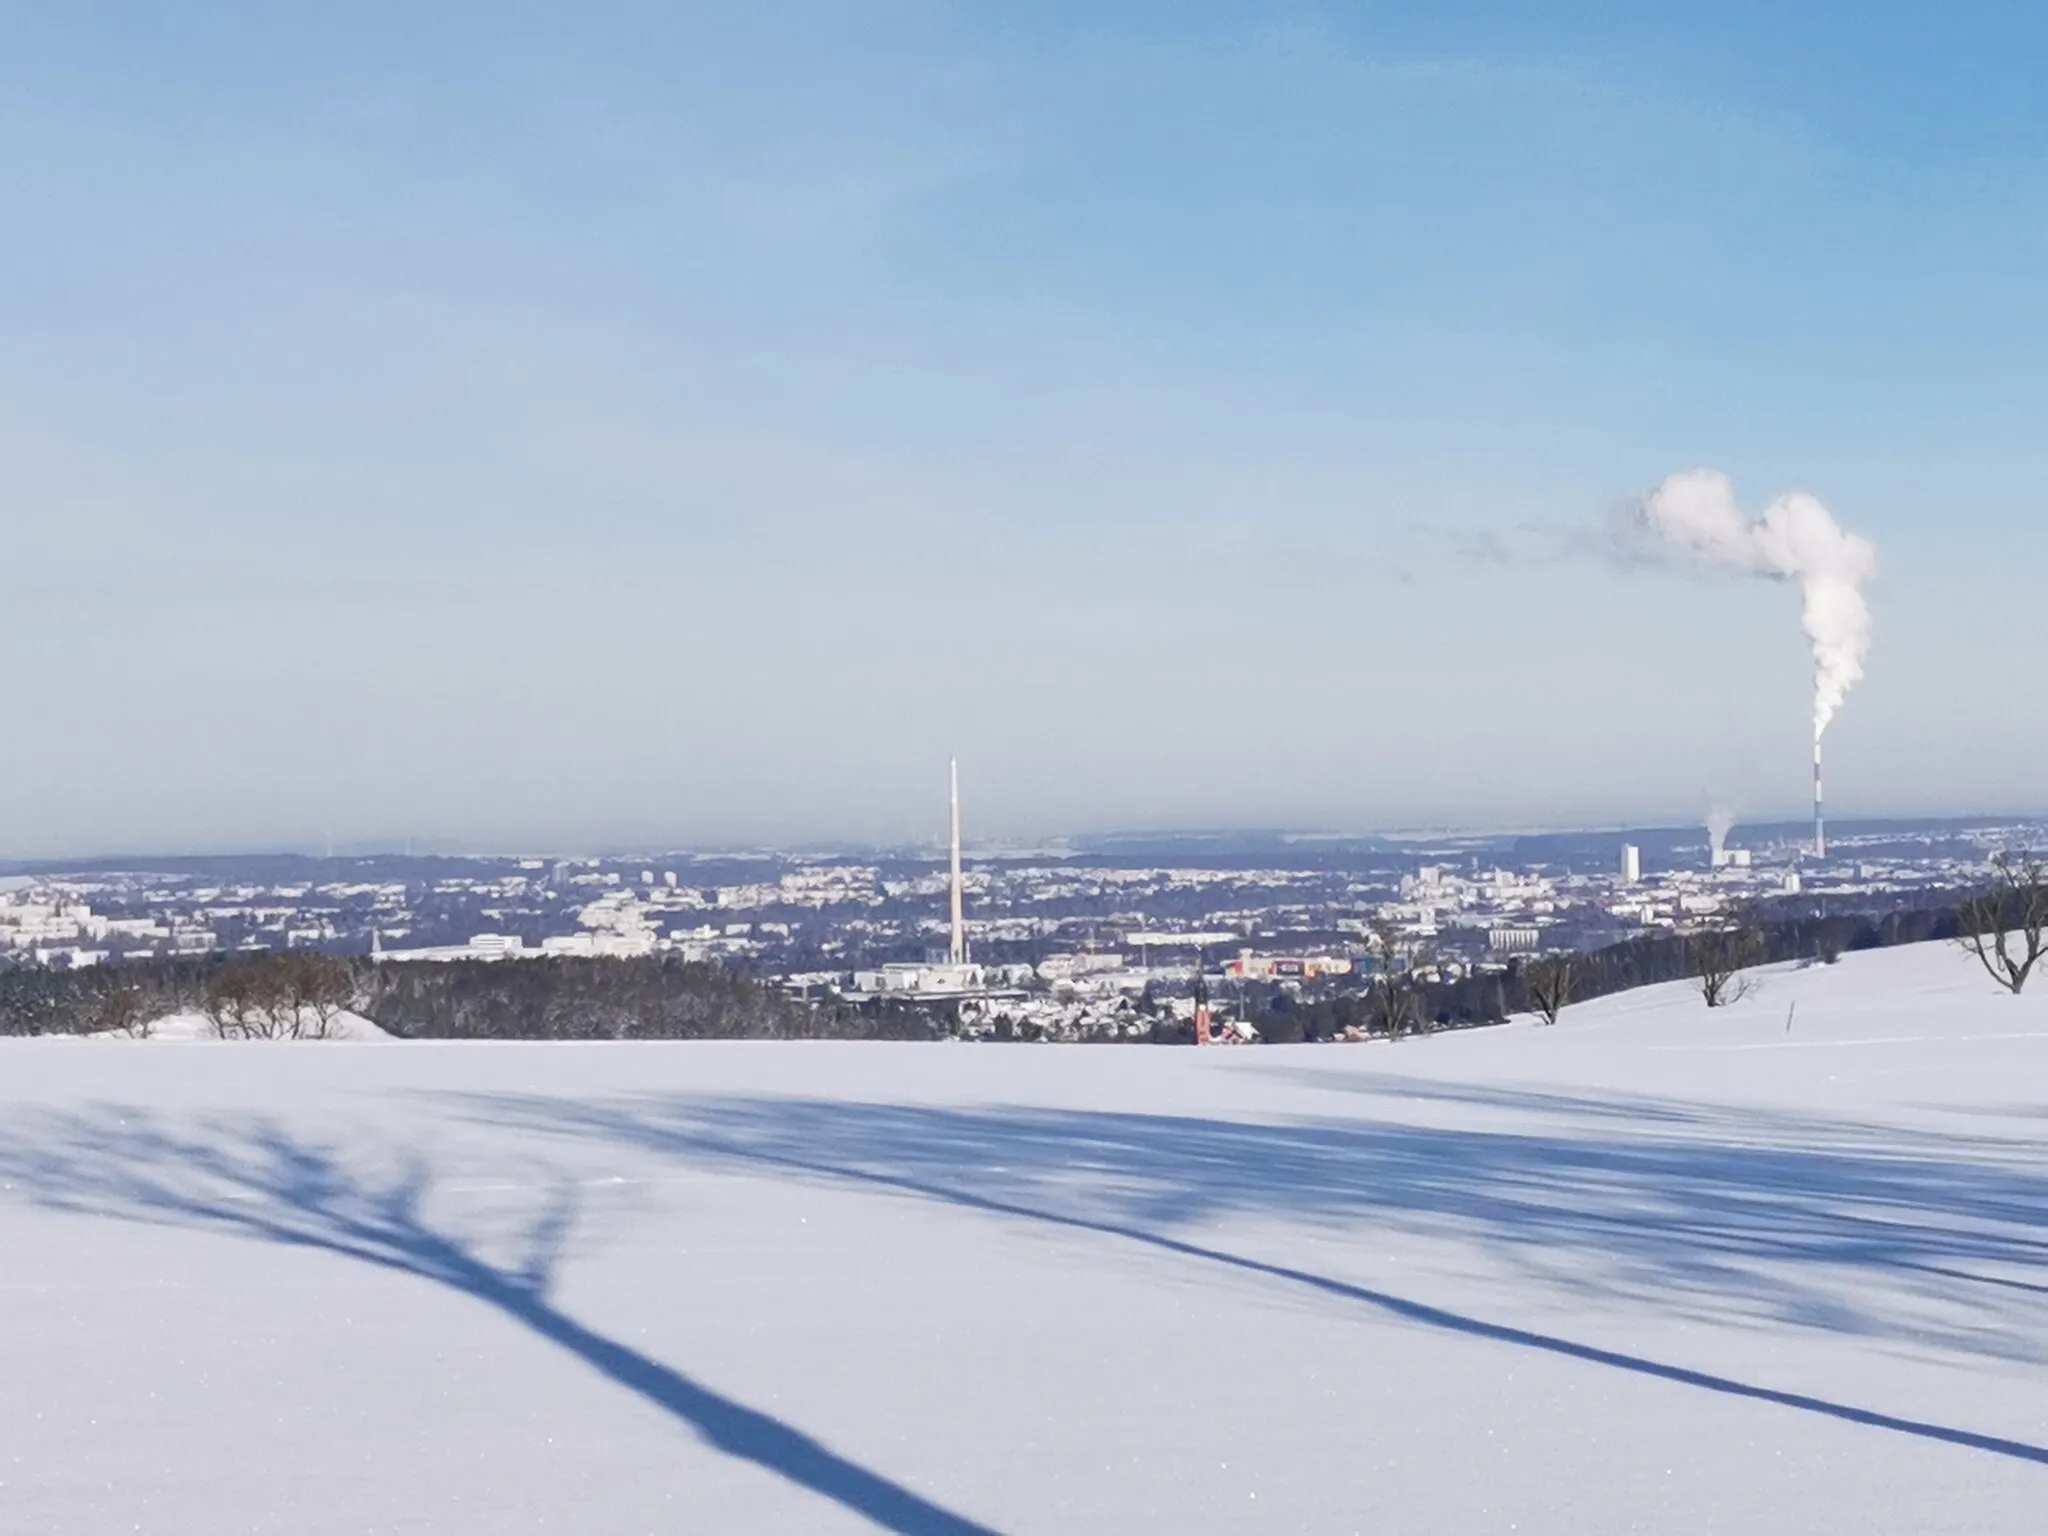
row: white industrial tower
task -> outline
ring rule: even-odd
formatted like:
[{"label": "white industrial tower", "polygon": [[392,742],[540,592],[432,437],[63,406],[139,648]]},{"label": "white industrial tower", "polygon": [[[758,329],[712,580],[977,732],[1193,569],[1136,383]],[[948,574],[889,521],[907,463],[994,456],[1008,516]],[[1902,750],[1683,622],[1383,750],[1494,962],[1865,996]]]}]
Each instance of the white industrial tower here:
[{"label": "white industrial tower", "polygon": [[1814,854],[1817,859],[1826,859],[1826,841],[1822,789],[1822,761],[1820,736],[1816,734],[1814,742],[1813,765],[1814,807]]},{"label": "white industrial tower", "polygon": [[950,938],[948,960],[951,965],[963,966],[969,961],[965,931],[961,857],[961,831],[957,757],[949,761],[951,795],[950,800]]}]

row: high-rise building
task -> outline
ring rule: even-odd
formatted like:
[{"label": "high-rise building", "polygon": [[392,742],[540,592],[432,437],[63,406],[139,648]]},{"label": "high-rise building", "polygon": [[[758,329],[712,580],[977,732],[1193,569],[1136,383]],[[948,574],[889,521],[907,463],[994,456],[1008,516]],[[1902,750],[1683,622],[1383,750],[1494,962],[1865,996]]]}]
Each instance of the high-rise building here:
[{"label": "high-rise building", "polygon": [[1621,849],[1620,862],[1620,870],[1624,882],[1631,884],[1638,883],[1641,878],[1640,848],[1633,844],[1624,844]]}]

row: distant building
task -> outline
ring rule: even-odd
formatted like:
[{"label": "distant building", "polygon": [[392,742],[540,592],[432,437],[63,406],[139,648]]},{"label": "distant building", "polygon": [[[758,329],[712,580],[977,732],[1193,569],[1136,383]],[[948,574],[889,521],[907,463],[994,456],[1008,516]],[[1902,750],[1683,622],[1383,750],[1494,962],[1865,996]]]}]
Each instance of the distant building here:
[{"label": "distant building", "polygon": [[879,971],[860,971],[853,974],[852,985],[855,992],[869,994],[958,996],[977,993],[984,989],[983,968],[969,963],[953,964],[888,963]]},{"label": "distant building", "polygon": [[1639,846],[1632,844],[1624,844],[1621,849],[1620,868],[1622,878],[1625,883],[1632,884],[1640,883],[1641,877],[1641,863]]},{"label": "distant building", "polygon": [[1059,954],[1046,957],[1036,968],[1037,977],[1048,982],[1071,980],[1079,976],[1119,970],[1125,968],[1126,960],[1122,954],[1087,953],[1083,954]]},{"label": "distant building", "polygon": [[1243,951],[1237,956],[1224,962],[1222,968],[1225,975],[1242,978],[1311,978],[1351,974],[1355,963],[1349,958],[1324,956],[1257,955],[1250,951]]},{"label": "distant building", "polygon": [[467,960],[492,961],[518,957],[528,953],[522,938],[512,935],[482,933],[473,936],[466,944],[397,949],[386,949],[373,937],[373,958],[380,961],[411,962],[453,962]]}]

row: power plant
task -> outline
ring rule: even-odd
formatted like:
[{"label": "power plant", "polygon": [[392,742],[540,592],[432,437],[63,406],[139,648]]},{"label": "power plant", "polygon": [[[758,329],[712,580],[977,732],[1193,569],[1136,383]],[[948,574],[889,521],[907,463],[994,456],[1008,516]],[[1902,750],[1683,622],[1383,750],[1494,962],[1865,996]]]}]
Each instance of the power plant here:
[{"label": "power plant", "polygon": [[1814,858],[1826,858],[1820,740],[1850,690],[1862,677],[1872,638],[1872,617],[1864,591],[1877,575],[1876,552],[1869,540],[1844,530],[1827,507],[1809,494],[1794,492],[1777,498],[1754,520],[1742,513],[1726,475],[1697,469],[1668,477],[1637,507],[1636,524],[1674,552],[1697,562],[1748,575],[1798,584],[1802,599],[1802,627],[1811,645],[1814,667]]}]

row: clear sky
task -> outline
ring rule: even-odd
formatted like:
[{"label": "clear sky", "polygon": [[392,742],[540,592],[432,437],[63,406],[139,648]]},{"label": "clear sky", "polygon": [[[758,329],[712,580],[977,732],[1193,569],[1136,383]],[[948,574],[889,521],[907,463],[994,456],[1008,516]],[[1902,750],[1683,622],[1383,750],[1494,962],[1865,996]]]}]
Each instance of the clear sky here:
[{"label": "clear sky", "polygon": [[23,4],[0,0],[0,627],[7,663],[0,855],[421,837],[524,848],[926,834],[943,826],[944,757],[960,753],[972,828],[994,836],[1119,827],[1491,825],[1796,812],[1806,791],[1809,661],[1788,588],[1514,555],[1605,516],[1677,468],[1721,468],[1752,505],[1804,488],[1878,546],[1877,648],[1827,741],[1838,813],[2048,807],[2048,506],[2048,9],[2032,4],[1149,4]]}]

